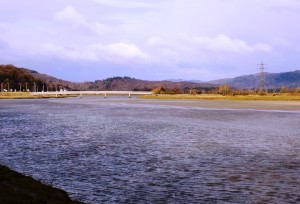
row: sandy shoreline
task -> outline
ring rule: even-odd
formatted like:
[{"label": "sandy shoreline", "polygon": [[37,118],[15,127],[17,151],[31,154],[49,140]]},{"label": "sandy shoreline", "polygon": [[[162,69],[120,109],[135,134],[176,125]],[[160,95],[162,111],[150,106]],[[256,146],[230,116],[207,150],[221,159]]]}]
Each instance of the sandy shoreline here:
[{"label": "sandy shoreline", "polygon": [[[202,108],[213,109],[246,109],[263,110],[296,111],[300,111],[300,101],[261,101],[263,100],[257,101],[258,100],[253,101],[249,100],[242,101],[232,100],[186,100],[188,99],[182,100],[174,100],[152,99],[141,99],[125,100],[119,99],[121,100],[114,100],[111,102],[116,102],[133,104],[142,105],[159,105],[163,106],[186,107]],[[108,99],[106,102],[111,100]]]},{"label": "sandy shoreline", "polygon": [[[219,99],[178,99],[142,98],[115,98],[114,96],[110,96],[106,99],[98,102],[126,103],[130,104],[151,105],[169,106],[184,107],[189,107],[209,109],[246,109],[263,110],[296,111],[300,111],[300,101],[296,100],[288,101],[290,100],[247,100],[249,99],[243,100]],[[54,96],[40,97],[24,95],[20,96],[1,96],[0,94],[0,99],[27,99],[50,98],[57,98]],[[96,97],[94,96],[85,96],[82,98],[91,97]],[[58,98],[65,98],[65,96],[61,96]],[[103,96],[96,96],[99,97],[103,99]]]}]

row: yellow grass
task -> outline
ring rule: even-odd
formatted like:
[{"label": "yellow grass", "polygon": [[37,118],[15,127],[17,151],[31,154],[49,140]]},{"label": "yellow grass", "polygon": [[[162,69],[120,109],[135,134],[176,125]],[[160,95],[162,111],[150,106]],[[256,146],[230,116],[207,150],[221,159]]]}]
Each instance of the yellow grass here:
[{"label": "yellow grass", "polygon": [[[30,99],[47,98],[56,98],[56,95],[31,95],[30,92],[0,92],[0,99]],[[58,95],[57,98],[62,98],[66,97],[66,95]],[[67,97],[72,97],[71,95]]]},{"label": "yellow grass", "polygon": [[176,99],[180,100],[181,99],[210,100],[265,100],[286,101],[300,101],[300,94],[296,95],[288,94],[278,94],[258,95],[251,95],[241,96],[243,95],[229,96],[231,95],[226,96],[215,94],[203,94],[199,95],[181,94],[170,95],[166,94],[157,95],[153,94],[154,95],[148,95],[142,96],[139,98],[148,99],[164,99],[169,100]]},{"label": "yellow grass", "polygon": [[[203,94],[199,95],[181,94],[170,95],[168,94],[161,94],[157,95],[153,94],[154,95],[149,95],[141,96],[138,98],[149,99],[156,99],[177,100],[183,99],[205,100],[252,100],[285,101],[300,101],[300,94],[294,95],[296,94],[269,94],[261,96],[262,95],[248,95],[244,96],[240,95],[232,96],[226,96],[215,94]],[[0,99],[25,99],[46,98],[56,98],[56,96],[57,95],[37,95],[33,96],[28,92],[0,92]],[[59,94],[57,97],[61,98],[66,97],[75,97],[72,95],[67,95],[69,96],[61,95]]]}]

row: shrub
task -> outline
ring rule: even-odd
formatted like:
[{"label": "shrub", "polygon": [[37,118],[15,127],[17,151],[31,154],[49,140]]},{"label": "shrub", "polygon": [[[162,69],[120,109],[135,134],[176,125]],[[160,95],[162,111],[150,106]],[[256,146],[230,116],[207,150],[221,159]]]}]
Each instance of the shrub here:
[{"label": "shrub", "polygon": [[222,85],[219,87],[219,89],[218,93],[223,95],[227,95],[230,94],[230,87],[226,84]]}]

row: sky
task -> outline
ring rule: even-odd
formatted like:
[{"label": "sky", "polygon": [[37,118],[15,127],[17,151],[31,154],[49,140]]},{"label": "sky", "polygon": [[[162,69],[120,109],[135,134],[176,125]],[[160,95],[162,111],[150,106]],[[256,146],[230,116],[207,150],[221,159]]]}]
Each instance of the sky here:
[{"label": "sky", "polygon": [[127,76],[147,80],[182,79],[207,81],[217,79],[257,73],[259,63],[266,63],[266,72],[280,72],[300,70],[300,28],[298,24],[300,20],[300,0],[160,0],[53,0],[49,1],[31,0],[0,0],[0,64],[12,64],[16,66],[28,68],[63,79],[78,82],[99,80],[115,76]]}]

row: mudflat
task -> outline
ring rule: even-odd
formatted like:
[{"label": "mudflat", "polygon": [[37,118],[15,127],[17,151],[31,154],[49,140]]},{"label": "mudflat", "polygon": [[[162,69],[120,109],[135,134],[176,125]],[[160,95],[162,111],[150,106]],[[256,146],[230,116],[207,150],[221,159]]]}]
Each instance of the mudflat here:
[{"label": "mudflat", "polygon": [[182,100],[176,100],[170,99],[172,100],[156,99],[139,99],[137,100],[114,100],[114,102],[122,102],[134,104],[141,104],[170,106],[187,107],[203,108],[212,109],[244,109],[267,110],[290,111],[300,111],[300,101],[275,101],[265,100],[267,101],[261,100],[191,100],[186,99]]}]

